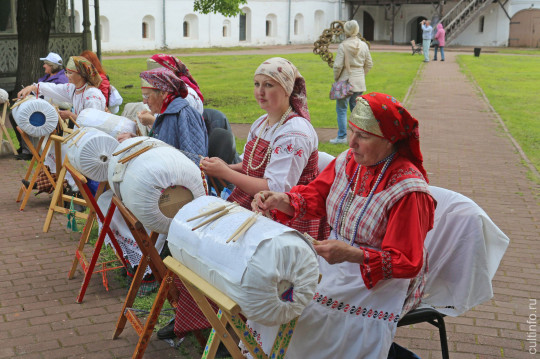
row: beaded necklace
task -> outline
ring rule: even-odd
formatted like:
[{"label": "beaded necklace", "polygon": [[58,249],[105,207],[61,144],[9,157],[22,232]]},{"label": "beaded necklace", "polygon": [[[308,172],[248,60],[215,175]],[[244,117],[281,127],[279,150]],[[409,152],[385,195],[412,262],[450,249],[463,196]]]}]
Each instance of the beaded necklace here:
[{"label": "beaded necklace", "polygon": [[[253,167],[252,162],[255,151],[258,145],[259,141],[262,136],[268,125],[268,115],[266,119],[262,124],[261,128],[257,137],[254,144],[248,160],[248,164],[246,174],[249,175],[249,170],[258,170],[264,164],[271,154],[272,150],[270,143],[265,154],[258,166]],[[289,106],[285,113],[282,116],[277,126],[273,130],[271,134],[271,138],[276,131],[285,121],[292,110],[292,106]]]},{"label": "beaded necklace", "polygon": [[[348,212],[353,202],[359,180],[360,173],[359,172],[360,165],[358,165],[345,190],[339,206],[336,218],[335,227],[336,239],[340,239],[343,240],[343,233],[344,229],[343,227],[344,219]],[[349,242],[352,247],[357,233],[359,224],[383,176],[395,155],[395,151],[387,157],[373,165],[374,166],[385,162],[384,166],[366,200],[356,221],[354,228],[354,233]],[[349,197],[349,190],[351,187],[352,183],[356,178],[356,181],[351,195]],[[348,197],[347,203],[345,205],[345,209],[343,209],[344,201]]]}]

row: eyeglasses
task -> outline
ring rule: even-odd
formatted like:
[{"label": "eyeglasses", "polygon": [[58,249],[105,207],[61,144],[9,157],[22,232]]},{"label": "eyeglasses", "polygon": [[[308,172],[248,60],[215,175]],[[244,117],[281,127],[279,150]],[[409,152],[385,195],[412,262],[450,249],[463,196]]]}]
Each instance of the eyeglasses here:
[{"label": "eyeglasses", "polygon": [[150,94],[142,94],[143,101],[144,100],[148,100],[150,96]]}]

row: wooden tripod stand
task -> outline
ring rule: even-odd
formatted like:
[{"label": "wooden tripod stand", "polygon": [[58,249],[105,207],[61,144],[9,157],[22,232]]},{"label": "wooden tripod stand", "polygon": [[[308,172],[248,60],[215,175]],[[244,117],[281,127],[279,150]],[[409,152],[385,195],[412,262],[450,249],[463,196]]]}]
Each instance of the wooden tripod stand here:
[{"label": "wooden tripod stand", "polygon": [[[118,197],[114,195],[111,202],[107,216],[117,208],[120,212],[137,243],[142,253],[141,259],[125,300],[113,334],[113,339],[118,338],[123,331],[127,322],[131,324],[139,337],[137,348],[140,352],[138,358],[142,357],[154,328],[157,318],[165,300],[167,299],[173,308],[177,308],[179,294],[177,288],[169,285],[162,295],[160,300],[159,309],[155,314],[155,320],[150,316],[144,324],[137,316],[132,307],[147,267],[149,265],[155,278],[160,283],[167,281],[172,284],[173,276],[167,274],[167,269],[155,247],[158,233],[152,231],[149,236],[146,230],[142,224],[124,205]],[[206,342],[200,330],[193,333],[203,348]]]},{"label": "wooden tripod stand", "polygon": [[25,181],[29,182],[28,188],[22,183],[17,197],[16,202],[22,201],[19,211],[23,211],[31,193],[32,193],[33,187],[37,180],[38,174],[43,170],[47,178],[53,186],[56,186],[56,182],[47,168],[44,164],[45,158],[52,141],[51,136],[49,136],[40,155],[38,149],[41,148],[46,136],[41,137],[38,142],[36,149],[26,133],[17,126],[17,130],[27,145],[33,156],[31,160],[24,178]]},{"label": "wooden tripod stand", "polygon": [[10,147],[13,152],[14,155],[17,155],[17,150],[16,150],[13,142],[5,124],[6,117],[7,113],[7,109],[9,101],[5,101],[3,105],[2,113],[0,116],[0,125],[2,134],[1,137],[1,143],[5,140],[8,142]]},{"label": "wooden tripod stand", "polygon": [[[266,355],[248,329],[244,319],[242,319],[240,306],[226,295],[177,260],[168,256],[163,262],[168,269],[165,279],[161,284],[160,289],[154,303],[146,325],[152,330],[154,326],[164,301],[164,297],[171,286],[173,275],[178,275],[213,328],[203,353],[202,358],[214,359],[219,343],[223,342],[229,352],[234,359],[240,359],[244,358],[237,345],[226,329],[227,325],[231,326],[234,331],[254,358],[262,359],[275,358],[284,358],[298,319],[294,318],[289,322],[281,325],[274,341],[270,355]],[[141,358],[148,343],[149,336],[144,340],[139,342],[132,358]],[[217,314],[209,303],[209,299],[220,308]]]},{"label": "wooden tripod stand", "polygon": [[[50,138],[55,144],[55,152],[57,172],[57,178],[55,187],[44,224],[43,228],[43,232],[48,232],[54,212],[66,215],[70,210],[64,207],[64,203],[73,200],[74,204],[78,204],[90,208],[91,212],[94,211],[86,198],[82,189],[82,186],[87,186],[87,179],[75,169],[69,162],[66,156],[62,165],[61,160],[61,143],[66,140],[62,137],[55,135],[51,135]],[[70,196],[63,193],[64,187],[63,185],[65,177],[68,172],[71,174],[84,199],[78,198],[73,198]],[[89,214],[75,210],[75,217],[88,220]],[[103,187],[101,192],[96,193],[96,199],[103,191]],[[93,199],[93,195],[89,197]]]}]

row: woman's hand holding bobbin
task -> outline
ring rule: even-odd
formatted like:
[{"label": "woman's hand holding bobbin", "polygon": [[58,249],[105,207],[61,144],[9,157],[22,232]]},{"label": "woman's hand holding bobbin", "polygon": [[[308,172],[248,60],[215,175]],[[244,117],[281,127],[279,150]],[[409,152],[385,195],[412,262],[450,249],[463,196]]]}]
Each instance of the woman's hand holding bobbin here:
[{"label": "woman's hand holding bobbin", "polygon": [[329,264],[333,264],[345,262],[362,263],[364,258],[362,249],[357,248],[352,246],[340,240],[326,240],[322,241],[318,241],[314,247],[318,255],[324,258]]},{"label": "woman's hand holding bobbin", "polygon": [[224,161],[218,157],[204,157],[200,162],[201,168],[207,175],[224,179],[226,175],[227,171],[231,170],[228,164]]},{"label": "woman's hand holding bobbin", "polygon": [[277,209],[289,215],[293,214],[288,195],[285,193],[269,191],[260,191],[255,195],[251,205],[253,211],[263,213],[267,218],[270,214],[270,210]]},{"label": "woman's hand holding bobbin", "polygon": [[27,96],[32,92],[37,92],[37,86],[33,85],[29,85],[18,92],[17,97],[19,99],[25,98]]}]

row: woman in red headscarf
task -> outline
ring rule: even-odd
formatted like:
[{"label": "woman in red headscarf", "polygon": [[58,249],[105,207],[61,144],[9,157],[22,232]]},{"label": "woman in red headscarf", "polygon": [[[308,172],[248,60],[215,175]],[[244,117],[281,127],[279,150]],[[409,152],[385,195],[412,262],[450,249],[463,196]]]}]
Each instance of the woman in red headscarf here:
[{"label": "woman in red headscarf", "polygon": [[186,65],[179,59],[170,55],[164,54],[156,54],[151,57],[151,59],[162,66],[171,70],[187,85],[188,94],[186,98],[190,105],[198,111],[202,116],[204,98],[198,84],[191,74]]},{"label": "woman in red headscarf", "polygon": [[[287,353],[287,357],[352,358],[386,358],[400,317],[418,305],[422,295],[427,265],[424,249],[424,238],[433,225],[435,202],[429,193],[426,172],[423,168],[419,142],[418,123],[394,97],[378,93],[370,93],[359,98],[349,121],[350,129],[349,150],[339,155],[311,184],[293,187],[289,193],[264,191],[254,197],[253,210],[265,212],[277,209],[279,218],[286,220],[319,218],[326,215],[332,228],[329,240],[315,243],[322,278],[313,300],[305,309],[297,325]],[[251,328],[261,334],[263,350],[269,350],[278,329],[251,322]]]}]

